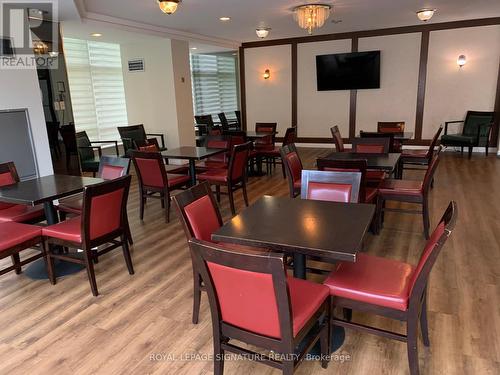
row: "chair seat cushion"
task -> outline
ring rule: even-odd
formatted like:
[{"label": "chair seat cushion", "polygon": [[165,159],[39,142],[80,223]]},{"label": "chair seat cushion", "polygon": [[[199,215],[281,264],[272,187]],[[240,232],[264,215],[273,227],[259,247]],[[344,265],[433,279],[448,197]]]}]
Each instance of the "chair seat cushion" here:
[{"label": "chair seat cushion", "polygon": [[310,319],[329,295],[329,289],[323,285],[305,280],[289,277],[287,278],[290,294],[290,298],[293,321],[293,335],[295,337]]},{"label": "chair seat cushion", "polygon": [[208,161],[202,161],[196,164],[196,169],[202,171],[206,171],[212,169],[226,169],[228,168],[228,164],[223,162],[210,161],[206,160]]},{"label": "chair seat cushion", "polygon": [[379,189],[379,193],[383,195],[388,195],[393,194],[397,195],[401,194],[414,195],[418,196],[422,194],[422,189],[423,185],[421,181],[405,180],[391,179],[387,179],[380,185]]},{"label": "chair seat cushion", "polygon": [[171,173],[167,174],[168,182],[168,186],[172,188],[179,187],[187,184],[190,180],[190,176],[185,175],[169,174]]},{"label": "chair seat cushion", "polygon": [[94,159],[87,160],[83,160],[81,161],[81,165],[82,171],[88,171],[93,172],[93,171],[97,172],[99,168],[99,162],[100,162],[98,158],[94,158]]},{"label": "chair seat cushion", "polygon": [[376,180],[377,182],[386,178],[386,174],[384,171],[376,170],[367,170],[366,173],[366,179],[372,181]]},{"label": "chair seat cushion", "polygon": [[374,203],[375,200],[377,196],[378,190],[377,188],[368,187],[366,188],[365,189],[365,202],[363,203]]},{"label": "chair seat cushion", "polygon": [[79,195],[78,195],[66,198],[60,199],[57,208],[60,211],[73,214],[77,214],[77,215],[81,214],[82,209],[83,205],[83,199],[81,194]]},{"label": "chair seat cushion", "polygon": [[165,168],[168,174],[176,174],[185,175],[189,173],[189,169],[187,165],[166,165]]},{"label": "chair seat cushion", "polygon": [[0,252],[7,250],[17,245],[35,238],[42,235],[41,227],[30,225],[12,222],[5,222],[0,224]]},{"label": "chair seat cushion", "polygon": [[227,182],[228,180],[228,172],[227,170],[219,169],[220,170],[212,169],[214,170],[209,170],[205,172],[201,173],[197,175],[198,180],[203,181],[208,181]]},{"label": "chair seat cushion", "polygon": [[55,238],[72,242],[77,243],[81,243],[82,239],[81,230],[81,218],[82,217],[79,216],[66,220],[56,224],[45,227],[42,230],[42,234],[45,236]]},{"label": "chair seat cushion", "polygon": [[451,134],[449,135],[443,135],[441,138],[441,144],[445,145],[462,144],[468,145],[472,145],[476,143],[476,137],[459,134]]},{"label": "chair seat cushion", "polygon": [[422,158],[426,158],[427,156],[428,150],[403,150],[401,156],[402,157],[409,157]]},{"label": "chair seat cushion", "polygon": [[30,206],[17,204],[5,209],[0,210],[0,222],[16,222],[20,223],[27,222],[43,221],[45,219],[43,207],[41,205],[35,206]]},{"label": "chair seat cushion", "polygon": [[410,290],[410,282],[414,269],[410,264],[405,263],[394,260],[363,254],[359,254],[356,262],[352,263],[348,262],[342,262],[338,264],[336,268],[327,278],[323,283],[330,288],[330,293],[334,296],[386,307],[403,311],[407,310]]},{"label": "chair seat cushion", "polygon": [[272,147],[274,148],[269,147],[263,148],[257,148],[257,150],[256,150],[259,155],[267,157],[280,157],[280,148],[276,146]]}]

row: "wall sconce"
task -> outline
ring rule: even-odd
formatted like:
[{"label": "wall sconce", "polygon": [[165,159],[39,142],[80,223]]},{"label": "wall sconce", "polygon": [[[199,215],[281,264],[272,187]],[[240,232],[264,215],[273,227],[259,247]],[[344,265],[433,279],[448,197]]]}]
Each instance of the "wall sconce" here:
[{"label": "wall sconce", "polygon": [[270,70],[268,69],[266,69],[263,75],[263,78],[266,80],[270,78]]},{"label": "wall sconce", "polygon": [[467,63],[466,56],[464,55],[460,55],[457,60],[457,63],[460,68],[461,68]]}]

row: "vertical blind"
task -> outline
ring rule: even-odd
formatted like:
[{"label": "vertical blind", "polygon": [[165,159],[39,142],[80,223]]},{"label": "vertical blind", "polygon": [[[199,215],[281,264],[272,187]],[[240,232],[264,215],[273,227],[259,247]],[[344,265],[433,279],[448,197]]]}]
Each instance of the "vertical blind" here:
[{"label": "vertical blind", "polygon": [[119,44],[97,42],[68,38],[64,38],[64,50],[66,58],[68,75],[76,131],[86,131],[91,140],[112,140],[119,139],[116,127],[128,124],[120,49]]},{"label": "vertical blind", "polygon": [[195,115],[199,115],[216,114],[222,112],[231,112],[238,109],[238,96],[236,66],[236,57],[232,55],[222,54],[191,54],[191,61],[193,103]]}]

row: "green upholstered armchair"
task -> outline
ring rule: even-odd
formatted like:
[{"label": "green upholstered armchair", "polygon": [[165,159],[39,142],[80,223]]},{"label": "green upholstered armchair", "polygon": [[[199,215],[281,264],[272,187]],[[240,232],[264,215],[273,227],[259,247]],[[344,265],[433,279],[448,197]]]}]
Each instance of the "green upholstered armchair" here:
[{"label": "green upholstered armchair", "polygon": [[[464,121],[451,121],[445,122],[444,134],[441,138],[441,144],[444,146],[461,147],[462,153],[464,147],[468,147],[468,157],[471,158],[473,147],[477,147],[484,146],[486,150],[486,155],[488,155],[488,150],[491,132],[493,124],[494,112],[468,111]],[[448,125],[463,123],[462,132],[457,134],[448,134]]]},{"label": "green upholstered armchair", "polygon": [[[82,172],[92,172],[95,178],[96,173],[99,169],[99,165],[102,154],[101,145],[92,145],[96,143],[103,144],[114,144],[115,146],[116,155],[118,156],[119,153],[118,148],[118,141],[90,141],[89,137],[85,131],[75,133],[76,141],[79,158]],[[95,154],[96,150],[99,153],[97,158]]]},{"label": "green upholstered armchair", "polygon": [[159,137],[161,141],[160,147],[160,151],[166,151],[164,136],[163,134],[150,133],[146,133],[143,124],[129,126],[117,127],[119,133],[123,144],[125,156],[129,158],[132,150],[138,150],[137,143],[143,143],[147,141],[149,136],[155,137],[155,138]]}]

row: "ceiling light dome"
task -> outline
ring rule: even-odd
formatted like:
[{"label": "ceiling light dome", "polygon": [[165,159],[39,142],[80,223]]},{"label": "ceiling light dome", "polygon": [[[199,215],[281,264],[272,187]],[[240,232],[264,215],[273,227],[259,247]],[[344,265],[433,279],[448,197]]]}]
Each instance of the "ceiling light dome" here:
[{"label": "ceiling light dome", "polygon": [[163,13],[168,14],[174,14],[178,7],[178,4],[183,0],[157,0],[159,6]]},{"label": "ceiling light dome", "polygon": [[272,28],[260,27],[256,29],[256,33],[259,38],[263,39],[267,37],[268,36],[271,29]]},{"label": "ceiling light dome", "polygon": [[419,19],[420,20],[425,22],[431,19],[433,16],[436,10],[437,9],[433,9],[425,8],[418,11],[417,12],[417,16]]},{"label": "ceiling light dome", "polygon": [[326,4],[308,4],[299,6],[293,9],[294,15],[295,20],[302,29],[307,29],[309,34],[313,34],[312,33],[314,29],[322,27],[329,16],[331,10],[331,6]]}]

